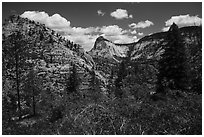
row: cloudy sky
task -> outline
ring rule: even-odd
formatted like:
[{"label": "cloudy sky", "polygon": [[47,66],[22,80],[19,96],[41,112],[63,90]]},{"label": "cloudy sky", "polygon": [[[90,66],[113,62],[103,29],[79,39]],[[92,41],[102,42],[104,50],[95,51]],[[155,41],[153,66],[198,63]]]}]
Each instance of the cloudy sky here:
[{"label": "cloudy sky", "polygon": [[160,3],[156,2],[152,3],[148,2],[143,3],[133,2],[129,3],[103,2],[97,2],[93,3],[89,2],[84,3],[58,2],[33,3],[29,2],[25,3],[20,3],[2,2],[2,16],[3,20],[8,17],[12,13],[17,13],[22,17],[37,21],[44,24],[49,27],[57,31],[65,37],[70,40],[74,42],[83,46],[85,50],[89,50],[92,48],[96,38],[102,35],[106,38],[116,43],[128,43],[137,41],[140,38],[153,33],[168,30],[168,27],[174,22],[180,27],[186,26],[197,25],[201,25],[202,13],[202,3],[197,2],[193,3],[188,2],[184,3],[185,2],[180,3],[176,2],[166,3],[168,2]]}]

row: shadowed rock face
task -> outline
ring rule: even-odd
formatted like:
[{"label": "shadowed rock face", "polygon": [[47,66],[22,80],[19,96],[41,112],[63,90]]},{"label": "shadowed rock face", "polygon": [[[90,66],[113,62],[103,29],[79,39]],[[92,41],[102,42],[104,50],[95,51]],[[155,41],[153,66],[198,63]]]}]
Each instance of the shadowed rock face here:
[{"label": "shadowed rock face", "polygon": [[95,68],[95,62],[94,62],[92,57],[88,54],[87,53],[83,48],[80,48],[79,51],[79,53],[78,53],[80,57],[86,61],[86,63],[90,65],[91,66],[93,67],[91,68]]},{"label": "shadowed rock face", "polygon": [[[151,59],[156,60],[160,59],[160,55],[164,52],[164,48],[163,48],[167,43],[166,36],[167,38],[167,32],[159,32],[161,33],[156,33],[142,38],[137,42],[136,43],[124,44],[116,44],[108,40],[101,36],[97,38],[93,48],[89,51],[89,54],[93,57],[100,57],[112,60],[119,62],[118,58],[122,58],[129,57],[132,61],[143,60],[149,60]],[[195,26],[186,27],[180,28],[175,24],[174,24],[170,27],[169,32],[173,29],[179,29],[180,32],[184,41],[183,41],[186,46],[190,51],[194,49],[191,48],[199,45],[199,41],[201,41],[201,35],[202,37],[201,31],[201,27]],[[190,54],[193,56],[195,55]]]},{"label": "shadowed rock face", "polygon": [[86,62],[92,66],[92,68],[95,68],[95,63],[90,55],[85,52],[84,53],[82,57],[83,58],[84,58]]},{"label": "shadowed rock face", "polygon": [[[140,65],[146,65],[148,66],[150,70],[150,74],[154,74],[155,78],[157,71],[158,71],[158,62],[161,58],[161,55],[165,52],[164,48],[168,43],[167,36],[168,32],[158,32],[160,33],[155,33],[151,35],[146,36],[140,39],[138,42],[129,44],[116,44],[102,37],[97,38],[94,46],[93,49],[91,49],[89,53],[93,58],[96,64],[96,68],[97,68],[109,75],[113,65],[117,70],[117,66],[120,61],[125,58],[128,57],[131,62]],[[202,28],[199,26],[192,26],[180,28],[178,28],[176,24],[174,24],[170,27],[169,31],[170,33],[172,29],[174,29],[178,30],[181,34],[182,43],[185,45],[187,57],[187,61],[189,65],[190,69],[189,70],[194,76],[195,74],[195,79],[192,81],[199,81],[199,80],[202,76],[201,77],[202,61]],[[157,80],[154,78],[150,78],[153,79]]]}]

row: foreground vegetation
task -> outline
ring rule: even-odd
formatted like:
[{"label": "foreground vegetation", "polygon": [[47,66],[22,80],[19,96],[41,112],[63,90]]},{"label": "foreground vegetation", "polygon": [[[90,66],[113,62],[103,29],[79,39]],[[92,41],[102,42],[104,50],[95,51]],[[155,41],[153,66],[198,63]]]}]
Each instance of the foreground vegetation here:
[{"label": "foreground vegetation", "polygon": [[145,99],[136,101],[135,99],[126,98],[118,99],[114,99],[100,100],[97,102],[91,102],[86,100],[80,99],[76,101],[71,101],[66,104],[62,104],[54,109],[49,111],[38,111],[39,113],[34,116],[27,117],[21,120],[10,119],[16,116],[15,111],[11,111],[10,106],[3,106],[3,134],[24,134],[28,135],[37,134],[43,135],[44,134],[51,134],[49,135],[58,134],[78,135],[85,134],[101,134],[118,135],[125,134],[129,135],[154,134],[169,134],[173,135],[190,134],[202,134],[202,103],[200,95],[184,93],[178,99],[175,95],[172,90],[172,93],[167,95],[163,101],[154,101],[147,97]]}]

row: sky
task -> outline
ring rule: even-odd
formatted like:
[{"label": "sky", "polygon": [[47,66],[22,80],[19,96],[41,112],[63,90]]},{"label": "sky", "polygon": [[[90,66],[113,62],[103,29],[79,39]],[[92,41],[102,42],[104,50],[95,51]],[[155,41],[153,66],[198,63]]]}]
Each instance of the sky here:
[{"label": "sky", "polygon": [[2,2],[2,22],[10,15],[13,13],[18,13],[21,17],[30,19],[44,24],[48,27],[55,30],[66,38],[76,43],[81,45],[84,49],[88,51],[92,48],[97,37],[103,36],[107,39],[112,41],[115,43],[129,43],[138,41],[141,38],[147,35],[158,32],[167,31],[170,25],[174,22],[180,27],[196,25],[202,25],[202,2],[161,2],[163,3],[155,2],[74,2],[23,2]]}]

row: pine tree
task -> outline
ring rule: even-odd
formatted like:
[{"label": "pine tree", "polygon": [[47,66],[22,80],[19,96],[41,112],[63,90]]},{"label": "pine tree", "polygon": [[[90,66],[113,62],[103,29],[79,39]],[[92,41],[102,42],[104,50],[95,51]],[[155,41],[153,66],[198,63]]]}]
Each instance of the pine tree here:
[{"label": "pine tree", "polygon": [[190,53],[193,54],[190,57],[194,56],[193,59],[189,59],[190,61],[190,69],[189,69],[191,73],[190,72],[191,76],[191,81],[192,91],[199,93],[197,94],[202,94],[202,26],[201,26],[196,30],[195,31],[193,37],[197,43],[193,48]]},{"label": "pine tree", "polygon": [[96,76],[96,74],[93,68],[90,72],[91,77],[90,82],[90,86],[89,84],[90,89],[89,94],[90,92],[90,98],[96,103],[100,97],[100,89],[99,84],[100,86],[99,81]]},{"label": "pine tree", "polygon": [[68,94],[72,93],[76,93],[77,91],[78,81],[77,74],[76,65],[75,64],[71,64],[70,76],[69,77],[66,81],[66,90]]},{"label": "pine tree", "polygon": [[9,36],[5,38],[7,42],[4,42],[2,46],[3,55],[3,65],[6,67],[4,67],[7,77],[12,80],[15,81],[15,86],[17,94],[17,103],[19,114],[19,118],[21,118],[21,106],[20,89],[21,91],[20,86],[22,79],[23,74],[26,70],[28,67],[25,61],[28,57],[29,56],[27,51],[29,48],[28,49],[29,44],[25,41],[24,36],[20,31],[14,31]]},{"label": "pine tree", "polygon": [[108,87],[107,85],[109,95],[112,93],[114,84],[113,82],[114,74],[114,68],[112,66],[111,71],[108,82]]},{"label": "pine tree", "polygon": [[186,63],[185,48],[184,44],[182,44],[182,41],[178,27],[174,22],[173,24],[170,28],[167,35],[168,44],[164,47],[165,51],[161,57],[162,57],[159,62],[159,72],[157,76],[157,93],[166,93],[165,88],[175,89],[180,90],[184,90],[186,85],[186,74],[187,72],[185,68]]},{"label": "pine tree", "polygon": [[123,84],[122,83],[123,78],[124,79],[127,74],[126,70],[125,63],[126,62],[122,61],[119,66],[119,68],[116,80],[115,81],[115,88],[116,86],[115,93],[116,97],[122,98],[122,89],[121,89]]},{"label": "pine tree", "polygon": [[40,33],[40,40],[41,42],[44,38],[43,33],[42,31],[38,32]]},{"label": "pine tree", "polygon": [[54,43],[54,40],[52,35],[49,35],[49,44],[50,42],[53,46]]},{"label": "pine tree", "polygon": [[32,103],[32,104],[33,116],[37,115],[36,114],[36,97],[39,93],[40,90],[39,85],[40,85],[39,83],[39,79],[36,78],[36,73],[34,69],[32,67],[31,69],[26,76],[25,80],[24,81],[25,85],[24,83],[24,90],[25,90],[27,95],[30,97],[31,97]]}]

